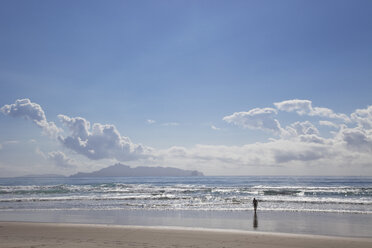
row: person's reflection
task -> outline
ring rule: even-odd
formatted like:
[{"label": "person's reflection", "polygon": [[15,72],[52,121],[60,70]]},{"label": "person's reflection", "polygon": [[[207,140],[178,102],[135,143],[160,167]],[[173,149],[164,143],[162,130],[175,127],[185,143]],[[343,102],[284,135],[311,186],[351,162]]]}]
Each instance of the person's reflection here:
[{"label": "person's reflection", "polygon": [[253,221],[253,227],[254,229],[258,228],[258,221],[257,214],[255,211]]}]

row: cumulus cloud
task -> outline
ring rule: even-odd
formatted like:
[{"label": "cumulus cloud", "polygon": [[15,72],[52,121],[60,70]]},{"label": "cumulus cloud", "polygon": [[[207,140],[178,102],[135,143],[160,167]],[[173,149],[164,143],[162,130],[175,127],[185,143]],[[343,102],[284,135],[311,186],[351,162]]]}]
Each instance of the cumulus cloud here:
[{"label": "cumulus cloud", "polygon": [[341,120],[345,122],[349,122],[351,120],[350,119],[347,115],[334,113],[334,111],[330,109],[321,107],[314,107],[313,108],[311,100],[306,100],[295,99],[291,100],[288,100],[274,103],[275,107],[280,110],[282,111],[291,112],[295,112],[300,115],[319,116],[328,118]]},{"label": "cumulus cloud", "polygon": [[288,130],[298,136],[301,135],[311,135],[315,134],[315,135],[319,134],[319,132],[317,128],[311,123],[308,121],[304,121],[306,122],[296,122],[290,125],[287,129]]},{"label": "cumulus cloud", "polygon": [[308,121],[304,121],[306,122],[297,122],[293,123],[285,128],[286,129],[282,129],[281,137],[285,139],[291,139],[303,142],[310,143],[318,143],[320,144],[325,143],[325,139],[319,137],[319,132],[317,128],[310,122]]},{"label": "cumulus cloud", "polygon": [[[65,147],[92,160],[109,159],[123,161],[130,161],[134,165],[148,165],[171,166],[190,169],[199,169],[207,173],[223,174],[242,171],[248,173],[262,169],[260,173],[266,173],[265,168],[294,168],[298,167],[307,168],[335,166],[343,166],[351,168],[371,165],[372,157],[372,105],[365,109],[358,109],[350,116],[353,122],[349,122],[347,116],[343,114],[336,114],[331,109],[313,107],[311,101],[305,100],[292,100],[275,103],[276,108],[257,108],[244,112],[236,112],[231,115],[223,117],[225,122],[245,128],[256,130],[265,130],[277,135],[266,142],[258,142],[239,146],[209,145],[198,144],[192,147],[173,146],[167,149],[154,149],[134,143],[127,137],[121,135],[114,125],[108,125],[97,123],[92,124],[84,118],[59,115],[59,119],[65,128],[63,135],[53,122],[48,122],[41,107],[27,99],[21,99],[10,105],[5,105],[0,109],[2,113],[15,117],[23,117],[31,120],[45,131],[52,130],[59,134],[58,141]],[[319,116],[334,119],[330,120],[321,120],[315,124],[337,128],[324,137],[324,129],[319,130],[311,121],[297,121],[284,127],[279,124],[280,116],[279,110],[298,113],[303,116]],[[71,168],[78,163],[71,159],[63,153],[55,151],[46,154],[39,152],[44,158],[63,168]],[[218,130],[218,126],[210,125],[211,129]],[[167,123],[168,127],[179,123]],[[345,122],[337,125],[341,120]],[[147,120],[150,125],[152,120]]]},{"label": "cumulus cloud", "polygon": [[282,130],[281,136],[284,138],[299,137],[297,136],[304,135],[318,135],[319,133],[318,129],[310,122],[308,121],[304,121],[306,122],[297,122],[293,123]]},{"label": "cumulus cloud", "polygon": [[26,119],[32,120],[35,124],[43,130],[45,134],[55,137],[61,131],[57,127],[54,122],[48,122],[46,118],[45,114],[43,110],[39,104],[31,102],[30,99],[18,99],[14,104],[6,105],[0,108],[0,110],[3,114],[8,115],[14,117],[22,117]]},{"label": "cumulus cloud", "polygon": [[276,109],[270,108],[256,108],[246,112],[236,112],[231,115],[223,117],[223,120],[229,123],[234,124],[243,128],[254,129],[264,130],[273,132],[279,134],[281,131],[280,123],[274,118],[277,113]]},{"label": "cumulus cloud", "polygon": [[54,151],[48,153],[47,159],[53,162],[57,167],[66,168],[75,168],[76,166],[76,162],[72,159],[68,158],[63,152],[59,151]]},{"label": "cumulus cloud", "polygon": [[371,153],[372,151],[372,130],[363,130],[359,128],[344,128],[339,132],[339,137],[345,142],[348,149],[358,152],[366,152]]},{"label": "cumulus cloud", "polygon": [[351,115],[353,121],[357,122],[358,126],[361,128],[368,129],[372,129],[372,105],[364,109],[358,109],[353,113]]},{"label": "cumulus cloud", "polygon": [[152,124],[156,123],[156,121],[151,119],[148,119],[147,122],[148,124]]},{"label": "cumulus cloud", "polygon": [[280,110],[290,112],[296,112],[300,115],[310,114],[311,113],[313,109],[312,106],[312,102],[308,100],[303,100],[295,99],[293,100],[288,100],[274,103],[275,107]]},{"label": "cumulus cloud", "polygon": [[335,128],[339,128],[339,125],[336,124],[332,122],[328,121],[321,120],[320,122],[319,120],[319,125],[324,126],[332,127]]},{"label": "cumulus cloud", "polygon": [[91,126],[89,121],[81,117],[71,118],[64,115],[58,115],[59,118],[64,125],[69,128],[71,135],[66,137],[60,136],[58,138],[61,143],[66,147],[91,159],[96,160],[106,158],[114,158],[121,161],[125,161],[134,160],[146,157],[150,149],[150,148],[135,144],[127,137],[122,136],[118,131],[114,125],[106,125],[98,123],[95,123]]}]

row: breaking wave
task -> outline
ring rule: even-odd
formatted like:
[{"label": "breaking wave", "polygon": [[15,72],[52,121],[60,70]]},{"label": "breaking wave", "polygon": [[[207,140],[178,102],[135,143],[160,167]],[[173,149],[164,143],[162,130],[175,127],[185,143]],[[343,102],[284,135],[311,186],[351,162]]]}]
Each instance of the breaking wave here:
[{"label": "breaking wave", "polygon": [[311,182],[307,177],[303,182],[298,179],[292,183],[290,178],[282,178],[268,177],[263,179],[256,177],[206,177],[198,180],[192,179],[158,178],[147,179],[143,178],[131,179],[126,178],[120,179],[96,179],[88,182],[80,180],[72,181],[67,179],[57,184],[42,182],[38,184],[33,181],[28,181],[14,185],[5,183],[0,180],[0,211],[12,211],[30,209],[43,209],[47,210],[66,209],[154,209],[158,210],[169,209],[192,210],[221,210],[238,211],[250,209],[253,196],[258,199],[260,209],[270,211],[303,211],[372,214],[372,179],[358,180],[354,178],[348,179],[317,178]]}]

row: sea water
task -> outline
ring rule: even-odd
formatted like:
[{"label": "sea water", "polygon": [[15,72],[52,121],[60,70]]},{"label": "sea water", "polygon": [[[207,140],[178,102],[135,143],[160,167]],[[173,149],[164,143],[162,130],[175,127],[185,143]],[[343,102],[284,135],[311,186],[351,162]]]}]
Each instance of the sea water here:
[{"label": "sea water", "polygon": [[253,176],[251,177],[134,177],[88,178],[0,178],[0,210],[50,210],[87,210],[91,209],[102,210],[118,209],[171,210],[205,210],[218,211],[223,210],[234,211],[252,209],[252,198],[259,199],[259,209],[269,211],[325,212],[364,214],[372,214],[372,177],[263,177]]},{"label": "sea water", "polygon": [[[250,176],[248,177],[126,177],[90,178],[0,178],[0,221],[30,221],[133,225],[180,226],[282,232],[372,237],[372,177],[284,177]],[[258,215],[253,216],[252,198],[258,199]]]}]

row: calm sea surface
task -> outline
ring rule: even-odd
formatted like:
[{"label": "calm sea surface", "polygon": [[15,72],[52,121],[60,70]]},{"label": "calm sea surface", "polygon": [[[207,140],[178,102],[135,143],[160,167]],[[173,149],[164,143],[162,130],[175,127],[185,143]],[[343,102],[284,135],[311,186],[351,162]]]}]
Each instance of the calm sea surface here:
[{"label": "calm sea surface", "polygon": [[182,178],[174,177],[170,178],[166,177],[143,177],[81,178],[0,178],[0,211],[49,210],[53,211],[74,210],[188,210],[213,211],[239,211],[252,209],[252,200],[255,196],[259,201],[259,210],[278,212],[312,212],[345,213],[368,215],[372,215],[372,177],[266,177],[253,176],[249,177],[188,177]]}]

